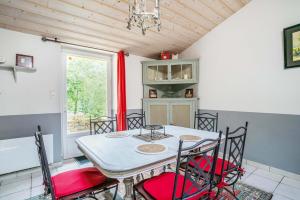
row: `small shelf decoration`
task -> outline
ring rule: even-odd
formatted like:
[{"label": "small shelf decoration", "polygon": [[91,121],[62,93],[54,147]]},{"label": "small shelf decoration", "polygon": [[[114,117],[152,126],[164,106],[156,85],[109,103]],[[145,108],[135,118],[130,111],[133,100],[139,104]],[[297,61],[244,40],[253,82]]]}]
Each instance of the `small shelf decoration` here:
[{"label": "small shelf decoration", "polygon": [[293,26],[284,29],[284,51],[285,65],[285,69],[297,67],[300,67],[300,24]]},{"label": "small shelf decoration", "polygon": [[[11,71],[13,75],[15,82],[17,82],[17,72],[33,73],[36,72],[36,68],[33,67],[33,57],[31,56],[25,56],[25,58],[21,56],[24,56],[25,55],[16,54],[16,65],[0,65],[0,70]],[[4,64],[4,62],[1,62],[0,64]],[[18,66],[18,64],[22,65],[23,66]],[[26,60],[23,60],[24,59]]]},{"label": "small shelf decoration", "polygon": [[29,68],[33,68],[33,56],[18,54],[16,54],[16,66]]}]

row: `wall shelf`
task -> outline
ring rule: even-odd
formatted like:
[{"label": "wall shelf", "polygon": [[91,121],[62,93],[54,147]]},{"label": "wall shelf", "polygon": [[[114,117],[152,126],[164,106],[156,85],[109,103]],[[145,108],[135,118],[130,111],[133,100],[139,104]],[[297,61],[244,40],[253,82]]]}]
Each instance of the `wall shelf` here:
[{"label": "wall shelf", "polygon": [[10,71],[14,74],[13,75],[15,82],[17,82],[17,72],[33,73],[36,72],[36,68],[29,68],[17,66],[0,66],[0,70]]}]

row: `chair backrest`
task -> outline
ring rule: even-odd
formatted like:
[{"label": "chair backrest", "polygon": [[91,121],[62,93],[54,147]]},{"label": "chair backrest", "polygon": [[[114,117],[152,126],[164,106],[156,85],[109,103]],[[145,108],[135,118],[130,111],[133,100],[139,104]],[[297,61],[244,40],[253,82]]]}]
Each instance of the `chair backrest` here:
[{"label": "chair backrest", "polygon": [[45,187],[45,195],[51,194],[52,200],[56,200],[55,195],[54,189],[52,184],[51,175],[47,159],[44,143],[43,138],[41,131],[41,127],[39,125],[38,127],[38,131],[34,134],[35,138],[35,143],[37,147],[39,159],[42,171],[43,179],[43,183]]},{"label": "chair backrest", "polygon": [[144,127],[142,126],[146,125],[146,123],[145,112],[142,112],[142,114],[138,113],[133,113],[126,115],[127,127],[128,130],[134,129],[138,129]]},{"label": "chair backrest", "polygon": [[[220,144],[221,136],[222,133],[220,131],[218,139],[206,139],[199,142],[192,146],[186,147],[188,148],[183,148],[183,141],[179,141],[179,147],[177,159],[176,175],[175,179],[172,200],[183,199],[190,199],[191,197],[195,197],[203,192],[211,192],[215,172],[215,168]],[[182,163],[189,163],[185,164],[183,186],[181,187],[177,187],[178,181],[179,183],[180,168],[182,165]],[[178,194],[182,194],[179,197]]]},{"label": "chair backrest", "polygon": [[116,118],[111,117],[107,116],[104,116],[100,117],[93,119],[90,116],[90,134],[100,134],[114,132],[115,130],[115,126]]},{"label": "chair backrest", "polygon": [[195,112],[194,123],[194,128],[196,128],[200,130],[203,130],[213,132],[217,132],[218,126],[218,113],[214,114],[216,115],[209,113],[199,113]]},{"label": "chair backrest", "polygon": [[[239,127],[236,129],[232,131],[230,131],[229,127],[227,127],[226,132],[226,136],[224,146],[223,156],[222,169],[222,173],[220,173],[225,175],[225,179],[224,180],[227,184],[231,185],[236,183],[242,172],[241,170],[242,168],[242,164],[247,132],[248,126],[248,122],[246,122],[244,126]],[[224,163],[226,162],[228,163],[228,161],[233,164],[226,164]]]}]

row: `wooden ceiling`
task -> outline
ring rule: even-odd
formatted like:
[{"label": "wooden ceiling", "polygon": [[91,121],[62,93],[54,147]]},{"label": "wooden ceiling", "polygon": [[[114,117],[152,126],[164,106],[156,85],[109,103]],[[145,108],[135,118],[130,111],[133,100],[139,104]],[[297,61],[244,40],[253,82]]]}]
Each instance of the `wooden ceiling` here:
[{"label": "wooden ceiling", "polygon": [[[203,36],[208,32],[247,4],[251,0],[161,0],[161,16],[162,28],[160,32],[153,30],[148,30],[145,37],[137,27],[132,30],[127,30],[128,8],[128,0],[0,0],[0,27],[41,36],[56,37],[60,40],[62,40],[88,46],[116,51],[123,49],[133,54],[148,57],[156,57],[163,50],[169,50],[175,52],[180,52],[188,47]],[[154,4],[154,0],[148,0],[148,4]]]}]

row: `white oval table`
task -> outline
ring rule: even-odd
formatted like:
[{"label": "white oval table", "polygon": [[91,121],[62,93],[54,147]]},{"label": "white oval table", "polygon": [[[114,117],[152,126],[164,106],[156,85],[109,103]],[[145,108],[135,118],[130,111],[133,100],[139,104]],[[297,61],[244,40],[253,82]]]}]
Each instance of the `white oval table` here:
[{"label": "white oval table", "polygon": [[[166,133],[175,136],[152,142],[153,143],[166,145],[168,150],[163,153],[154,155],[143,154],[136,151],[136,146],[147,142],[131,136],[140,134],[140,129],[124,131],[129,136],[116,138],[106,137],[105,134],[85,136],[77,139],[76,142],[79,148],[84,154],[102,173],[108,177],[122,179],[125,185],[125,193],[124,200],[132,200],[132,193],[133,177],[135,176],[176,162],[177,151],[179,144],[179,137],[182,135],[193,135],[200,136],[202,140],[207,139],[214,139],[218,138],[218,133],[199,130],[181,127],[167,125],[165,128]],[[183,146],[189,146],[194,144],[196,142],[184,142]]]}]

